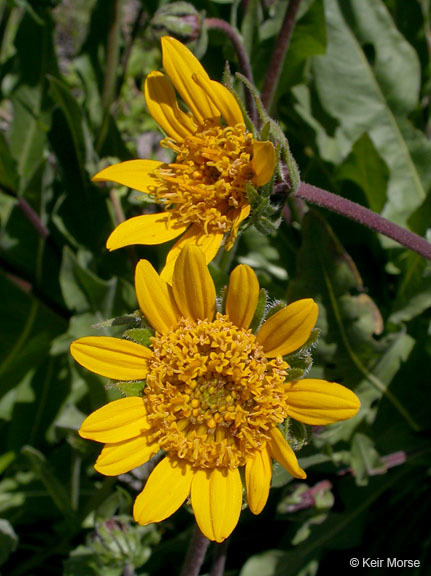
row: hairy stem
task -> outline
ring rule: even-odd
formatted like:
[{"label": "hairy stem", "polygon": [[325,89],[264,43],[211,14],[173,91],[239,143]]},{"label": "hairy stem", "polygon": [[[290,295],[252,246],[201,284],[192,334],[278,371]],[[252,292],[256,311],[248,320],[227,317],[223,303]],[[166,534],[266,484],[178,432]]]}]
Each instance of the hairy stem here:
[{"label": "hairy stem", "polygon": [[198,576],[201,567],[204,561],[207,549],[210,541],[204,536],[196,523],[187,553],[183,567],[179,576]]},{"label": "hairy stem", "polygon": [[[243,45],[239,33],[227,22],[218,18],[205,18],[205,24],[208,29],[215,29],[224,32],[228,37],[237,55],[240,67],[243,74],[253,85],[253,75],[249,59]],[[256,123],[257,119],[256,109],[253,98],[250,92],[246,90],[246,101],[247,109],[252,119],[253,123]]]},{"label": "hairy stem", "polygon": [[431,259],[431,244],[421,237],[414,233],[399,226],[383,217],[364,207],[345,198],[303,182],[301,182],[295,195],[313,204],[320,206],[347,217],[369,228],[394,240],[400,244],[419,254],[427,259]]},{"label": "hairy stem", "polygon": [[296,19],[297,14],[301,0],[290,0],[285,15],[280,32],[275,45],[268,68],[262,92],[262,101],[266,109],[270,111],[276,89],[277,88],[285,58],[290,42]]},{"label": "hairy stem", "polygon": [[228,538],[221,543],[216,545],[213,564],[210,572],[210,576],[223,576],[226,560],[227,550],[229,542]]}]

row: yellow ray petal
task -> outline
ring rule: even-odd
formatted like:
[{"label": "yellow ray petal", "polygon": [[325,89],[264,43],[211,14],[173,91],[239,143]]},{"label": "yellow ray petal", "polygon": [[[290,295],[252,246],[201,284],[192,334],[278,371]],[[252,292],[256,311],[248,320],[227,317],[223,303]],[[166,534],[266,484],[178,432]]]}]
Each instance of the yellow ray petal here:
[{"label": "yellow ray petal", "polygon": [[165,266],[161,273],[161,277],[169,283],[172,283],[172,278],[176,260],[184,247],[192,244],[198,246],[205,255],[207,264],[212,261],[217,253],[224,235],[222,233],[214,234],[205,234],[204,230],[196,225],[192,225],[172,247],[167,256]]},{"label": "yellow ray petal", "polygon": [[190,493],[190,487],[193,476],[193,472],[191,466],[166,457],[158,464],[151,474],[143,490],[136,499],[133,510],[133,514],[135,521],[142,525],[159,522],[165,519],[174,513],[183,503]]},{"label": "yellow ray petal", "polygon": [[208,96],[228,125],[233,126],[239,123],[245,123],[239,106],[235,98],[227,88],[218,82],[212,80],[208,81],[208,77],[204,78],[197,74],[193,75],[193,79],[198,85]]},{"label": "yellow ray petal", "polygon": [[160,277],[149,262],[145,260],[140,260],[135,271],[135,283],[137,299],[140,307],[145,317],[155,330],[163,334],[176,327],[180,314],[175,302],[172,292],[172,288]]},{"label": "yellow ray petal", "polygon": [[158,187],[161,183],[156,173],[156,169],[164,164],[158,161],[142,159],[136,159],[112,165],[98,172],[92,179],[94,182],[105,181],[114,182],[142,192],[149,193],[149,187]]},{"label": "yellow ray petal", "polygon": [[193,320],[204,319],[212,319],[215,311],[216,295],[214,283],[208,270],[205,257],[202,251],[194,245],[190,245],[183,249],[178,258],[175,265],[172,284],[173,292],[177,305],[182,315]]},{"label": "yellow ray petal", "polygon": [[324,425],[348,419],[354,416],[358,411],[360,407],[360,402],[357,396],[349,389],[339,384],[322,380],[312,379],[305,379],[295,382],[290,382],[286,384],[288,392],[288,415],[293,418],[306,424],[315,425]]},{"label": "yellow ray petal", "polygon": [[306,479],[306,472],[300,468],[295,454],[281,433],[276,427],[270,433],[271,439],[268,443],[269,454],[276,460],[293,476],[302,479]]},{"label": "yellow ray petal", "polygon": [[311,299],[302,299],[291,304],[282,309],[266,320],[257,333],[257,340],[263,347],[267,357],[283,356],[293,352],[305,344],[317,320],[318,310],[317,304]]},{"label": "yellow ray petal", "polygon": [[178,216],[172,215],[170,211],[160,213],[143,215],[134,217],[126,220],[118,225],[113,231],[109,237],[106,244],[108,250],[114,250],[126,246],[137,244],[152,245],[167,242],[177,237],[185,231],[187,227]]},{"label": "yellow ray petal", "polygon": [[268,498],[272,475],[272,465],[271,458],[266,447],[264,450],[256,452],[253,457],[249,458],[246,463],[245,470],[245,474],[247,498],[250,511],[254,514],[258,514],[263,510]]},{"label": "yellow ray petal", "polygon": [[196,470],[191,487],[191,501],[197,524],[204,535],[211,540],[221,542],[229,536],[237,524],[240,514],[242,502],[242,484],[238,469],[214,469],[210,471]]},{"label": "yellow ray petal", "polygon": [[248,265],[239,265],[231,272],[226,300],[226,313],[234,324],[241,328],[248,328],[255,312],[259,294],[259,284],[255,273]]},{"label": "yellow ray petal", "polygon": [[71,354],[78,363],[91,371],[106,377],[118,380],[140,380],[145,378],[148,370],[148,361],[152,356],[152,351],[144,346],[124,339],[108,337],[84,337],[73,342],[70,347]]},{"label": "yellow ray petal", "polygon": [[174,38],[165,36],[161,38],[163,58],[163,67],[180,95],[199,124],[202,124],[205,119],[218,117],[219,113],[205,91],[200,88],[193,79],[194,74],[200,76],[209,83],[210,79],[206,72],[199,62],[188,48]]},{"label": "yellow ray petal", "polygon": [[149,426],[147,421],[145,408],[142,397],[127,397],[109,403],[89,415],[82,424],[79,433],[81,437],[104,443],[116,443],[131,439],[141,435],[143,431],[148,430]]},{"label": "yellow ray petal", "polygon": [[100,473],[107,476],[114,476],[125,473],[146,463],[153,455],[159,451],[159,446],[156,444],[149,444],[146,435],[142,434],[133,439],[115,443],[106,444],[102,450],[98,458],[94,467]]},{"label": "yellow ray petal", "polygon": [[145,84],[145,97],[149,111],[159,125],[166,134],[178,142],[183,141],[185,137],[191,135],[196,131],[196,127],[190,117],[181,110],[178,106],[174,89],[169,79],[160,72],[155,71],[148,74]]},{"label": "yellow ray petal", "polygon": [[252,166],[254,174],[253,183],[259,187],[269,182],[273,175],[276,163],[276,157],[274,147],[271,141],[254,141],[252,146],[253,150]]}]

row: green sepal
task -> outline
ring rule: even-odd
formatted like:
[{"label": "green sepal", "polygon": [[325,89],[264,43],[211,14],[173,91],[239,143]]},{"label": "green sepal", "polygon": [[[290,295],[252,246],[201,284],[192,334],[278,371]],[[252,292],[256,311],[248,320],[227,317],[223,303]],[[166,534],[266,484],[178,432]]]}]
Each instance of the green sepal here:
[{"label": "green sepal", "polygon": [[285,381],[288,382],[300,380],[304,375],[304,370],[300,368],[289,368],[286,372],[286,376]]},{"label": "green sepal", "polygon": [[149,329],[145,328],[132,328],[127,330],[123,333],[123,337],[133,341],[144,346],[150,346],[151,343],[150,338],[154,335]]},{"label": "green sepal", "polygon": [[135,381],[113,381],[109,384],[116,388],[123,394],[126,396],[141,396],[144,389],[146,385],[146,380],[137,380]]},{"label": "green sepal", "polygon": [[136,325],[142,323],[143,317],[139,309],[131,314],[121,316],[109,319],[92,325],[92,327],[97,329],[115,326],[124,325],[130,325],[134,324]]},{"label": "green sepal", "polygon": [[312,427],[301,422],[295,420],[291,418],[288,418],[285,424],[286,430],[286,439],[289,443],[295,452],[301,449],[310,442],[312,433]]},{"label": "green sepal", "polygon": [[252,333],[256,333],[261,323],[265,313],[266,304],[267,298],[267,294],[265,289],[261,288],[259,293],[258,300],[255,312],[252,320],[250,324],[250,329]]}]

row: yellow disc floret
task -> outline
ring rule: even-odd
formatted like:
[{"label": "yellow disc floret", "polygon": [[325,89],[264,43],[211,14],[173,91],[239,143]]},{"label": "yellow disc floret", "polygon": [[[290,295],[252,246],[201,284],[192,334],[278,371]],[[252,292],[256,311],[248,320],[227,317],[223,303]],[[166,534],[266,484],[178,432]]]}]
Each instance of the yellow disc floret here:
[{"label": "yellow disc floret", "polygon": [[163,184],[153,192],[158,200],[165,200],[168,208],[173,207],[181,217],[184,223],[197,224],[204,228],[206,234],[229,231],[240,210],[248,203],[246,196],[246,184],[254,177],[251,163],[253,139],[252,134],[247,132],[243,124],[223,127],[213,121],[206,121],[195,134],[187,136],[180,144],[169,138],[162,140],[163,145],[175,151],[177,155],[175,162],[157,170],[157,175]]},{"label": "yellow disc floret", "polygon": [[251,331],[236,327],[226,316],[218,314],[214,321],[201,320],[194,322],[183,318],[176,328],[164,335],[156,335],[153,339],[153,356],[145,390],[144,400],[152,432],[152,440],[168,453],[202,468],[225,467],[233,468],[244,465],[248,456],[263,448],[269,438],[268,432],[285,419],[287,414],[287,394],[284,386],[287,364],[280,358],[268,360]]}]

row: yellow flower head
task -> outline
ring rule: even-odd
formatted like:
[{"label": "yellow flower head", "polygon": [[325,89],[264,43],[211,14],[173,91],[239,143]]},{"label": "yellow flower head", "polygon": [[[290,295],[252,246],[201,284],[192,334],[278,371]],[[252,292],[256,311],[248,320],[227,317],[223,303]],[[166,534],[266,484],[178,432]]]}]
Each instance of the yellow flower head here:
[{"label": "yellow flower head", "polygon": [[[150,160],[132,160],[108,167],[97,174],[92,180],[116,182],[151,195],[164,206],[164,212],[134,217],[120,224],[108,238],[107,247],[111,250],[133,244],[159,244],[181,236],[169,253],[162,276],[170,282],[176,258],[183,246],[190,244],[198,244],[206,256],[206,261],[210,262],[217,252],[223,238],[227,233],[226,250],[233,245],[240,223],[249,215],[250,207],[245,193],[248,181],[258,187],[267,183],[272,177],[276,162],[274,148],[271,142],[256,141],[246,130],[241,111],[233,95],[221,84],[211,80],[197,59],[183,44],[171,37],[162,37],[163,66],[168,76],[154,70],[146,79],[145,92],[148,109],[166,135],[161,145],[175,151],[176,161],[170,164]],[[175,89],[190,112],[185,112],[178,106]]]},{"label": "yellow flower head", "polygon": [[305,478],[294,453],[277,426],[289,417],[311,425],[323,425],[352,417],[359,410],[359,400],[350,390],[338,384],[314,379],[286,382],[287,363],[282,359],[305,344],[316,322],[318,310],[313,299],[303,299],[290,304],[269,317],[254,335],[249,328],[258,302],[259,285],[255,273],[246,265],[237,265],[230,277],[223,314],[216,312],[215,288],[207,267],[204,254],[195,246],[189,246],[182,251],[175,264],[171,286],[159,276],[148,261],[140,261],[136,270],[136,289],[139,305],[145,317],[155,330],[151,349],[129,340],[106,337],[83,337],[71,344],[71,352],[76,361],[88,369],[114,380],[147,380],[141,397],[129,397],[114,401],[94,412],[84,421],[79,432],[82,437],[105,443],[94,468],[107,476],[122,474],[143,464],[161,449],[165,456],[152,472],[144,488],[135,501],[134,518],[143,525],[164,520],[178,509],[189,496],[199,528],[210,540],[223,541],[236,526],[242,506],[243,492],[240,469],[244,468],[245,488],[249,508],[255,514],[260,513],[267,501],[272,475],[272,459],[276,460],[296,478]]}]

